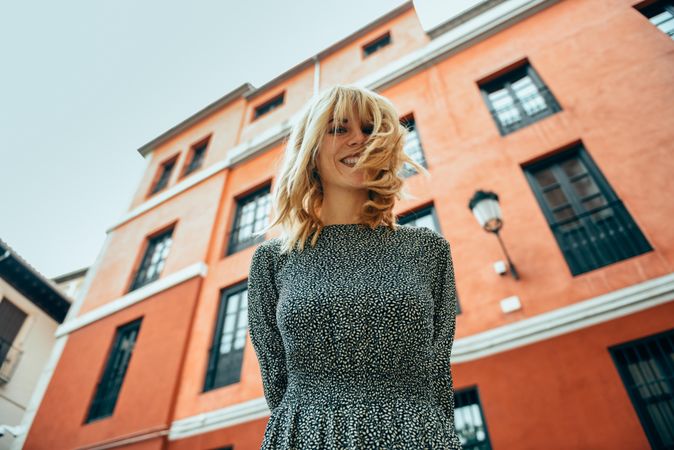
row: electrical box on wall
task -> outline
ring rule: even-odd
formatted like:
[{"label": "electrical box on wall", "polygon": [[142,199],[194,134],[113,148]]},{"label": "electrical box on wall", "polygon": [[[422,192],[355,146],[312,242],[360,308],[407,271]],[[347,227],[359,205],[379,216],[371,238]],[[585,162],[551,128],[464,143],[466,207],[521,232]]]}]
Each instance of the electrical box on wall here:
[{"label": "electrical box on wall", "polygon": [[508,269],[506,264],[503,260],[499,260],[493,264],[494,269],[496,273],[500,275],[504,275],[507,273]]},{"label": "electrical box on wall", "polygon": [[513,312],[521,309],[521,304],[520,300],[518,296],[512,296],[504,299],[500,301],[502,312],[507,313]]}]

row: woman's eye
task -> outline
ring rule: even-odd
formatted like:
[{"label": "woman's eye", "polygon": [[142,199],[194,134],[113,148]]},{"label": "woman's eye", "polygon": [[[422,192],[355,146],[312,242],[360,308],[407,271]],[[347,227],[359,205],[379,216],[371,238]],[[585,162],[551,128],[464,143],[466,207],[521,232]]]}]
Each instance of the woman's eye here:
[{"label": "woman's eye", "polygon": [[373,130],[373,127],[371,126],[369,126],[362,129],[363,133],[368,134],[372,134]]},{"label": "woman's eye", "polygon": [[336,132],[341,133],[345,131],[346,131],[344,127],[339,127],[335,128],[332,128],[330,131],[331,134],[334,134]]}]

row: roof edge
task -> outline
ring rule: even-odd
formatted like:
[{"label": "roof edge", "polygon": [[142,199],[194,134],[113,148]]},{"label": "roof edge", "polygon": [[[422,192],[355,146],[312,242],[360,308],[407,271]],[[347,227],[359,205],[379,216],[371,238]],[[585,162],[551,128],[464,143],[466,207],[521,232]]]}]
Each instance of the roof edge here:
[{"label": "roof edge", "polygon": [[29,300],[58,322],[62,323],[69,307],[71,303],[67,297],[60,291],[58,287],[53,281],[42,274],[22,257],[7,243],[0,239],[0,262],[3,267],[14,262],[20,269],[25,271],[19,283],[23,283],[26,279],[26,275],[33,278],[36,283],[44,288],[47,293],[47,298],[35,298],[25,293],[17,283],[17,279],[9,279],[3,275],[3,279],[17,290]]},{"label": "roof edge", "polygon": [[85,268],[78,269],[58,276],[51,279],[55,283],[62,283],[68,281],[72,279],[78,278],[86,274],[90,267],[83,267]]},{"label": "roof edge", "polygon": [[248,92],[255,89],[250,83],[246,82],[200,110],[152,140],[142,146],[137,150],[144,158],[157,147],[187,128],[220,108],[233,101],[244,96]]},{"label": "roof edge", "polygon": [[144,158],[157,147],[187,128],[235,99],[242,97],[249,101],[268,91],[272,87],[289,78],[315,62],[347,45],[373,29],[413,8],[413,0],[408,0],[398,6],[323,50],[299,63],[257,88],[247,82],[207,106],[139,148],[138,151]]},{"label": "roof edge", "polygon": [[381,25],[397,17],[413,7],[413,0],[408,0],[381,16],[352,33],[336,42],[325,49],[307,58],[286,71],[245,95],[246,100],[252,100],[282,81],[294,75],[306,67],[313,65],[318,59],[318,61],[344,47]]}]

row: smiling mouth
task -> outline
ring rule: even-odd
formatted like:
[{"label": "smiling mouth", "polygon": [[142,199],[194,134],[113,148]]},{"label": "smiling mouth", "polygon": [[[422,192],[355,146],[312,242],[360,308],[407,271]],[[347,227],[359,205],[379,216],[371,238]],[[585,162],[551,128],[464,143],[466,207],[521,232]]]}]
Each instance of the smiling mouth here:
[{"label": "smiling mouth", "polygon": [[350,168],[353,168],[359,158],[356,156],[351,156],[343,158],[343,159],[339,162],[346,166]]}]

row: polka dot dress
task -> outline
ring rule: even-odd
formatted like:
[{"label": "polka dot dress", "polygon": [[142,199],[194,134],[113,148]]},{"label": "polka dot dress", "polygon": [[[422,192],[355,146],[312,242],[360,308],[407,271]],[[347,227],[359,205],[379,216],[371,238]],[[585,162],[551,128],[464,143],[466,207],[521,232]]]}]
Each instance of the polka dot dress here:
[{"label": "polka dot dress", "polygon": [[454,397],[450,358],[455,329],[456,312],[454,275],[449,243],[439,233],[423,227],[400,226],[396,232],[382,225],[374,229],[358,224],[335,224],[324,227],[314,249],[308,244],[302,252],[280,255],[280,238],[268,239],[256,248],[251,263],[248,284],[249,333],[260,365],[265,398],[271,411],[260,449],[462,449],[454,427]]}]

